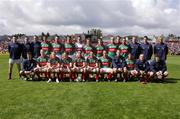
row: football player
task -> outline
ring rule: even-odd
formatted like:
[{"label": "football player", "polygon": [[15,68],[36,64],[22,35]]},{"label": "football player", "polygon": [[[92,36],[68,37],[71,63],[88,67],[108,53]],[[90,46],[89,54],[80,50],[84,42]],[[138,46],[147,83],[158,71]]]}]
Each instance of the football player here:
[{"label": "football player", "polygon": [[40,56],[36,59],[37,65],[34,69],[35,75],[37,75],[39,79],[40,78],[42,77],[39,75],[45,75],[45,78],[48,78],[47,73],[47,64],[48,58],[49,57],[45,56],[44,50],[41,49],[40,52]]},{"label": "football player", "polygon": [[117,77],[118,73],[120,75],[120,79],[122,79],[123,70],[124,66],[124,61],[121,57],[120,55],[120,51],[118,49],[116,52],[116,56],[112,59],[113,73],[115,80],[116,83],[118,81]]},{"label": "football player", "polygon": [[90,75],[91,74],[96,74],[96,82],[100,81],[99,80],[99,66],[97,58],[95,57],[93,52],[91,51],[88,58],[87,57],[86,64],[87,62],[86,66],[87,64],[87,69],[86,72],[89,79]]},{"label": "football player", "polygon": [[27,60],[24,61],[23,64],[22,70],[20,71],[20,75],[22,79],[22,75],[26,81],[28,79],[31,78],[33,81],[34,77],[34,69],[36,66],[36,62],[32,57],[32,53],[31,52],[27,52]]},{"label": "football player", "polygon": [[[80,81],[80,80],[84,82],[85,80],[86,66],[85,60],[82,56],[80,51],[79,50],[76,54],[76,56],[74,60],[73,61],[73,65],[72,72],[75,76],[77,73],[78,77],[77,76],[76,81]],[[81,78],[80,79],[79,74],[81,74]],[[74,75],[73,77],[75,77]]]},{"label": "football player", "polygon": [[129,52],[127,59],[125,61],[124,74],[124,82],[125,82],[129,79],[137,77],[138,73],[138,72],[135,68],[135,61],[133,59],[131,54]]},{"label": "football player", "polygon": [[48,83],[52,81],[52,77],[51,74],[53,74],[53,77],[56,78],[56,83],[59,83],[59,79],[60,65],[60,60],[57,56],[56,58],[56,53],[55,52],[51,52],[50,58],[49,59],[47,63],[47,68],[49,69],[47,69],[49,81],[48,79],[47,83]]},{"label": "football player", "polygon": [[114,57],[116,54],[117,47],[114,42],[114,37],[112,35],[110,38],[110,42],[109,45],[108,43],[106,47],[108,51],[108,57],[112,58],[110,59],[114,58]]},{"label": "football player", "polygon": [[122,43],[119,47],[120,52],[120,56],[125,60],[130,52],[130,48],[128,44],[127,46],[127,43],[125,42],[127,42],[125,38],[123,38]]},{"label": "football player", "polygon": [[67,74],[69,74],[70,83],[73,79],[74,80],[75,77],[72,76],[74,75],[70,72],[72,72],[71,69],[73,65],[72,60],[69,56],[68,58],[68,55],[65,53],[63,53],[61,59],[61,66],[60,71],[61,69],[60,73],[61,71],[61,77],[60,75],[62,81],[64,79],[64,75]]},{"label": "football player", "polygon": [[168,75],[166,63],[164,60],[160,60],[159,56],[155,56],[155,60],[151,62],[151,70],[154,74],[156,79],[157,79],[161,82],[163,82],[166,76],[167,78]]},{"label": "football player", "polygon": [[104,79],[104,74],[106,74],[106,78],[110,83],[113,72],[113,69],[110,67],[112,67],[111,58],[109,58],[106,51],[104,49],[103,54],[103,56],[99,59],[100,63],[100,73],[102,78]]}]

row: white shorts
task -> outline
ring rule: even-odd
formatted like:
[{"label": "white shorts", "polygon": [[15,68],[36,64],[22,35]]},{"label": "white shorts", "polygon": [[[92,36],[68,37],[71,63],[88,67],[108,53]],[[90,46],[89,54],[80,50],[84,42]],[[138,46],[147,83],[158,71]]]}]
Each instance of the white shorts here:
[{"label": "white shorts", "polygon": [[20,64],[21,64],[21,59],[9,59],[9,64],[15,64],[13,63]]},{"label": "white shorts", "polygon": [[110,73],[114,70],[111,68],[101,68],[100,71],[107,73]]}]

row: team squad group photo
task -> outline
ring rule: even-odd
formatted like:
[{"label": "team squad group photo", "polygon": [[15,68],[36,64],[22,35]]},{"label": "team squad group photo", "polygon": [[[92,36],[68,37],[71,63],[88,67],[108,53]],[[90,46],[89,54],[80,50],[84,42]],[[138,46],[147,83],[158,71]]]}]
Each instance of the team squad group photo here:
[{"label": "team squad group photo", "polygon": [[98,81],[119,82],[137,81],[145,84],[151,82],[164,82],[168,74],[166,63],[166,59],[168,52],[168,48],[166,43],[164,43],[162,35],[156,38],[156,43],[154,44],[149,43],[149,38],[145,35],[140,43],[135,36],[130,39],[127,37],[114,36],[110,36],[108,42],[104,42],[102,38],[98,38],[96,43],[92,42],[90,38],[86,38],[82,40],[81,36],[74,37],[66,35],[63,41],[58,35],[50,36],[45,34],[40,36],[33,36],[33,40],[31,42],[28,36],[23,37],[23,42],[19,42],[19,37],[15,35],[10,38],[11,41],[8,46],[9,58],[9,69],[8,80],[12,80],[12,73],[14,64],[17,64],[18,69],[19,73],[19,78],[22,80],[43,80],[48,82],[46,83],[54,82],[58,83],[67,81],[74,82],[84,82],[93,81],[100,82]]}]

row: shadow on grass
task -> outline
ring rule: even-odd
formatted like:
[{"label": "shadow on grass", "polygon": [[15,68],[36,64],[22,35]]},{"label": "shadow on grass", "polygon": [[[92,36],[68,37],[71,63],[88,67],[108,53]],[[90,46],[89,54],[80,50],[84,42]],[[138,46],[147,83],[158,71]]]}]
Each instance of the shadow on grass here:
[{"label": "shadow on grass", "polygon": [[150,83],[160,83],[165,84],[174,83],[178,83],[176,82],[180,81],[180,79],[176,78],[166,78],[165,81],[161,82],[163,81],[153,81]]},{"label": "shadow on grass", "polygon": [[164,82],[169,83],[178,83],[176,82],[180,81],[180,79],[178,78],[166,78],[166,81]]},{"label": "shadow on grass", "polygon": [[[166,78],[165,81],[162,82],[160,81],[155,80],[150,82],[151,83],[160,83],[165,84],[174,83],[178,83],[176,82],[180,81],[180,78]],[[48,80],[41,78],[43,79],[32,80],[28,80],[26,81],[35,82],[45,82]],[[128,82],[130,83],[133,82],[140,82],[138,80],[134,79],[130,80],[129,80],[125,83],[129,83]],[[67,79],[66,79],[64,80],[62,81],[64,82],[71,82]],[[87,80],[89,81],[85,81],[88,82],[95,82],[95,80]],[[105,80],[104,80],[100,80],[100,82],[109,82]],[[124,81],[120,80],[117,82],[120,83]],[[77,82],[75,81],[74,81],[72,82]],[[110,82],[115,82],[113,81],[112,81]],[[54,79],[53,82],[55,81]]]}]

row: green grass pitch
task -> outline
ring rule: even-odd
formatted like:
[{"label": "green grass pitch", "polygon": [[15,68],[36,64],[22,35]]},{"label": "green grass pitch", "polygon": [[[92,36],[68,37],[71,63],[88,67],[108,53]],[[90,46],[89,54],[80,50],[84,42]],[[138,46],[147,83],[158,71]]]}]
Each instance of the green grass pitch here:
[{"label": "green grass pitch", "polygon": [[[73,119],[113,119],[172,119],[180,118],[180,57],[176,56],[168,57],[168,66],[169,76],[166,83],[150,83],[146,85],[141,84],[137,82],[129,82],[125,83],[121,82],[116,83],[114,82],[100,82],[98,83],[94,82],[76,83],[64,82],[59,84],[53,83],[48,84],[44,81],[25,81],[19,80],[17,75],[17,70],[13,70],[13,80],[9,81],[7,80],[8,64],[8,55],[0,55],[0,119],[61,119],[59,118],[66,119],[66,118]],[[16,65],[13,69],[17,69]]]}]

